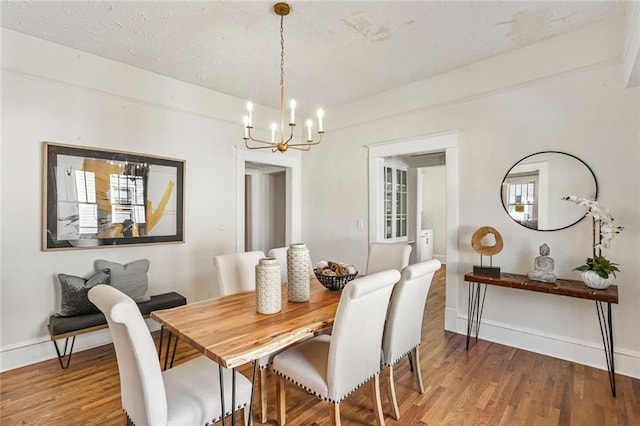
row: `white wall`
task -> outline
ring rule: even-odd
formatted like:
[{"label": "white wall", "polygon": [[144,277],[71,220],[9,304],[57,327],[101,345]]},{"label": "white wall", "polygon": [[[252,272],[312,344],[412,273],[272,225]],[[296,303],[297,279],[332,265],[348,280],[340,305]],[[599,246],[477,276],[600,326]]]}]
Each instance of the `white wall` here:
[{"label": "white wall", "polygon": [[[447,292],[459,295],[446,303],[447,315],[454,315],[455,330],[464,334],[466,323],[467,288],[461,277],[478,261],[469,244],[473,231],[484,224],[496,227],[504,236],[505,248],[493,261],[505,271],[527,273],[540,245],[545,242],[551,247],[558,276],[579,279],[579,273],[572,271],[590,252],[591,224],[586,221],[560,232],[539,232],[523,228],[506,215],[500,202],[500,185],[507,170],[522,157],[538,151],[556,150],[574,153],[590,165],[598,178],[601,202],[614,212],[616,220],[626,228],[605,254],[622,265],[618,280],[621,303],[613,307],[617,372],[640,378],[640,335],[637,330],[640,301],[640,196],[640,142],[638,122],[640,115],[640,90],[623,88],[619,22],[613,19],[533,46],[329,111],[326,122],[341,126],[328,129],[325,142],[303,157],[303,217],[303,232],[315,258],[335,258],[362,266],[366,263],[367,232],[356,228],[356,218],[367,217],[367,144],[458,130],[459,184],[459,263],[446,265],[459,273],[459,284],[447,282]],[[604,355],[594,303],[565,297],[492,287],[488,291],[480,337],[605,369]]]},{"label": "white wall", "polygon": [[433,249],[434,257],[444,262],[446,257],[446,165],[441,165],[421,168],[422,172],[422,210],[421,219],[422,229],[433,229]]},{"label": "white wall", "polygon": [[[59,295],[56,273],[91,276],[94,259],[101,258],[124,263],[141,258],[150,259],[150,294],[176,290],[192,301],[215,296],[212,259],[214,255],[236,251],[236,152],[233,146],[242,144],[242,129],[237,117],[244,107],[244,101],[104,59],[3,29],[2,34],[2,124],[1,167],[2,231],[1,252],[1,370],[56,356],[46,330],[47,318],[58,309]],[[51,252],[41,252],[41,161],[42,140],[136,152],[186,160],[185,197],[185,243]],[[77,337],[76,350],[107,341],[109,333],[99,332]]]}]

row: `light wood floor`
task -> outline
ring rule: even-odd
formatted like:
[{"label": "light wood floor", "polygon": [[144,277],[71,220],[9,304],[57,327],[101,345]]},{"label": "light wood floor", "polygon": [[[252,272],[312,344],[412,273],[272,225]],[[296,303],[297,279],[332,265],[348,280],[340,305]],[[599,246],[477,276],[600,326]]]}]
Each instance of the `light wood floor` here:
[{"label": "light wood floor", "polygon": [[[398,422],[391,418],[385,387],[382,392],[387,424],[392,425],[626,425],[640,425],[640,380],[617,375],[618,397],[611,396],[607,372],[577,364],[480,340],[469,351],[465,352],[465,336],[443,331],[444,303],[444,271],[440,270],[434,280],[426,307],[421,348],[421,363],[426,393],[419,395],[407,362],[402,360],[396,368],[396,385],[402,418]],[[117,366],[112,346],[107,345],[75,354],[69,370],[61,370],[55,359],[0,374],[0,425],[123,425],[124,419],[121,409]],[[327,405],[290,385],[287,389],[287,423],[291,425],[328,425],[329,409]],[[363,386],[341,404],[342,420],[345,425],[373,425],[374,419],[369,386]],[[275,424],[275,380],[270,376],[269,401],[269,424]],[[178,363],[197,355],[185,344],[179,344]],[[240,370],[249,376],[249,369]]]}]

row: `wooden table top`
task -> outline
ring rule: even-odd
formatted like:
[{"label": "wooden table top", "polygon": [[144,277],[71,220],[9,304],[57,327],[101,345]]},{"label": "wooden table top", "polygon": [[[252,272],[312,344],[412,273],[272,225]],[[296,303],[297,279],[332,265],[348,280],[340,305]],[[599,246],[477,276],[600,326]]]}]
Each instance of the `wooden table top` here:
[{"label": "wooden table top", "polygon": [[600,290],[591,288],[587,286],[581,281],[573,280],[559,279],[554,283],[547,283],[531,280],[525,275],[506,273],[501,273],[500,278],[467,273],[464,277],[465,281],[470,282],[474,282],[506,287],[573,297],[618,304],[618,287],[611,284],[608,288]]},{"label": "wooden table top", "polygon": [[309,301],[298,303],[288,302],[285,284],[282,289],[282,309],[279,313],[267,315],[256,313],[255,292],[236,294],[198,302],[166,310],[152,312],[151,317],[179,338],[187,342],[197,350],[224,367],[233,368],[242,365],[312,336],[316,331],[332,326],[341,293],[340,291],[329,291],[312,276]]}]

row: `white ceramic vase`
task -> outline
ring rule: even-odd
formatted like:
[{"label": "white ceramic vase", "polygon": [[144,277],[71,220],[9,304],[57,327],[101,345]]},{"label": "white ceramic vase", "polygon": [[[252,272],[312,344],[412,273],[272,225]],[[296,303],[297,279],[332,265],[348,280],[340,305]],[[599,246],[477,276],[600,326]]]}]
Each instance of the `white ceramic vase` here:
[{"label": "white ceramic vase", "polygon": [[261,258],[255,268],[256,280],[256,311],[261,314],[273,314],[279,312],[282,306],[281,272],[279,263],[276,258]]},{"label": "white ceramic vase", "polygon": [[583,281],[588,287],[596,289],[605,289],[612,284],[615,279],[614,274],[609,274],[608,278],[603,278],[594,271],[589,270],[581,272]]},{"label": "white ceramic vase", "polygon": [[310,294],[310,277],[309,273],[310,267],[310,260],[308,248],[302,243],[292,244],[287,251],[287,282],[288,300],[291,302],[304,302],[309,300]]}]

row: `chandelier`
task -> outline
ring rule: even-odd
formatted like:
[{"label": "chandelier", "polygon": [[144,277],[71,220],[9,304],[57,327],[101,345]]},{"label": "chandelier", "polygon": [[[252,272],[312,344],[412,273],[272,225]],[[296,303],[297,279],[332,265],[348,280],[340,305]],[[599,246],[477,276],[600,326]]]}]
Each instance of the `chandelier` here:
[{"label": "chandelier", "polygon": [[305,151],[309,151],[311,146],[319,144],[322,140],[324,132],[323,127],[323,112],[320,108],[317,112],[318,124],[318,141],[313,141],[313,120],[306,120],[307,133],[306,131],[307,141],[296,143],[290,143],[293,138],[295,125],[295,110],[296,104],[295,100],[290,100],[289,136],[285,140],[285,114],[284,91],[284,33],[283,26],[284,16],[288,15],[291,9],[289,4],[281,2],[274,4],[274,12],[280,16],[280,42],[281,46],[280,63],[280,118],[279,141],[276,141],[276,134],[278,127],[276,123],[272,123],[271,128],[271,142],[254,138],[251,134],[253,119],[252,115],[253,109],[253,105],[250,101],[247,104],[248,115],[244,116],[244,142],[247,149],[271,149],[273,153],[277,151],[284,152],[289,148]]}]

